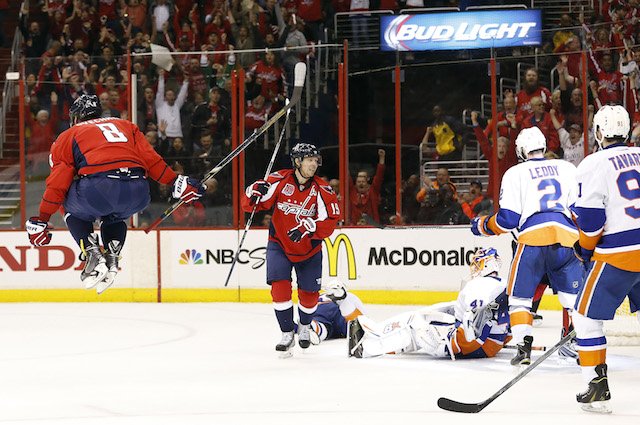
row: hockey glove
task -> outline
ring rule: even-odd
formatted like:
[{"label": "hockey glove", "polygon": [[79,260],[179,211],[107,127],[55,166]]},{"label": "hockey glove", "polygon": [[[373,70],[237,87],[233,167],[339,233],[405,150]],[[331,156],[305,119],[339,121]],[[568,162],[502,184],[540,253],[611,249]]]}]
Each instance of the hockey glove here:
[{"label": "hockey glove", "polygon": [[254,205],[255,203],[259,202],[262,197],[267,193],[271,185],[268,181],[260,180],[255,182],[252,186],[250,190],[250,205]]},{"label": "hockey glove", "polygon": [[472,219],[471,222],[471,230],[474,235],[479,236],[488,236],[495,235],[495,233],[487,228],[487,223],[490,216],[480,216]]},{"label": "hockey glove", "polygon": [[187,204],[190,204],[201,197],[202,197],[207,187],[194,179],[184,175],[179,175],[174,181],[172,189],[172,197],[176,199],[180,199]]},{"label": "hockey glove", "polygon": [[48,231],[54,228],[48,222],[40,220],[39,217],[32,217],[26,221],[25,225],[29,238],[31,244],[36,247],[40,247],[49,244],[52,237],[52,233]]},{"label": "hockey glove", "polygon": [[298,243],[305,237],[307,236],[311,237],[316,230],[316,224],[314,220],[308,217],[307,218],[303,218],[297,226],[289,230],[287,234],[292,241]]},{"label": "hockey glove", "polygon": [[574,243],[573,250],[574,248],[574,253],[579,260],[586,263],[590,262],[594,251],[583,248],[580,244],[578,240]]}]

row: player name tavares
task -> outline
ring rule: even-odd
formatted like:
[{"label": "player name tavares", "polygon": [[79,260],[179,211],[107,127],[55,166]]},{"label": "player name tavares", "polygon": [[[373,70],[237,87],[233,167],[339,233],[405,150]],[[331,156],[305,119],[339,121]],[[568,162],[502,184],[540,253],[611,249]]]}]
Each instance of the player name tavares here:
[{"label": "player name tavares", "polygon": [[608,159],[613,165],[616,170],[624,169],[630,167],[636,167],[640,166],[640,155],[636,153],[624,153],[608,158]]},{"label": "player name tavares", "polygon": [[534,168],[529,170],[532,179],[543,178],[553,176],[558,176],[559,174],[558,167],[553,165],[547,166],[542,166]]}]

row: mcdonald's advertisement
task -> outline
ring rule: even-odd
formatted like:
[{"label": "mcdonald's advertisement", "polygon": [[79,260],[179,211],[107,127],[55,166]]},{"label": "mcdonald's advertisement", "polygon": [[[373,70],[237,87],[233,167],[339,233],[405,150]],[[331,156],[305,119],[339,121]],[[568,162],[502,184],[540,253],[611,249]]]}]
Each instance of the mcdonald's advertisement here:
[{"label": "mcdonald's advertisement", "polygon": [[[396,229],[346,228],[337,230],[323,242],[323,281],[339,278],[353,289],[394,290],[458,291],[462,280],[468,279],[470,260],[476,248],[491,246],[496,247],[503,259],[503,275],[506,276],[511,255],[511,239],[509,235],[482,239],[473,236],[467,227],[454,227],[443,229]],[[266,281],[266,251],[268,230],[256,229],[248,232],[229,277],[241,232],[234,231],[162,232],[162,264],[163,288],[221,288],[228,279],[227,288],[249,288],[264,289]],[[295,270],[292,277],[295,282]]]}]

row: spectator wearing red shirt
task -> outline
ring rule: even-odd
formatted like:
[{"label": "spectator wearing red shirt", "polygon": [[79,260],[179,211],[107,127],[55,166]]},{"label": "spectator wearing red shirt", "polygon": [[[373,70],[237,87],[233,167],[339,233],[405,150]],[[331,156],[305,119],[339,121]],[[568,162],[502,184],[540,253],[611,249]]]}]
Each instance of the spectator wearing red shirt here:
[{"label": "spectator wearing red shirt", "polygon": [[516,100],[517,108],[522,111],[526,115],[532,114],[533,110],[530,104],[533,97],[540,97],[543,101],[547,109],[550,109],[551,103],[550,105],[551,94],[549,90],[539,84],[538,75],[538,70],[535,68],[530,68],[526,70],[523,85],[523,89],[516,94]]},{"label": "spectator wearing red shirt", "polygon": [[589,57],[589,67],[592,74],[596,77],[598,86],[598,96],[603,105],[613,102],[622,102],[622,73],[616,69],[614,63],[612,55],[607,53],[603,54],[600,62],[597,61],[592,50],[589,50],[588,59]]},{"label": "spectator wearing red shirt", "polygon": [[56,137],[58,120],[58,97],[54,90],[50,95],[52,110],[51,115],[44,109],[39,111],[34,119],[29,109],[29,104],[27,101],[24,106],[27,124],[32,133],[28,143],[27,156],[27,160],[30,166],[30,170],[33,174],[38,173],[46,174],[48,170],[40,164],[47,165],[47,155]]},{"label": "spectator wearing red shirt", "polygon": [[350,186],[349,190],[350,210],[350,214],[351,224],[355,225],[364,213],[372,217],[375,221],[380,222],[378,208],[381,202],[381,198],[380,194],[384,176],[385,168],[385,161],[386,153],[383,149],[379,149],[378,154],[379,160],[373,182],[369,184],[369,177],[367,171],[360,171],[357,176],[355,185],[350,175],[349,178]]},{"label": "spectator wearing red shirt", "polygon": [[261,95],[267,99],[273,99],[274,97],[278,100],[283,100],[286,95],[286,75],[283,67],[277,62],[275,53],[270,51],[264,54],[264,60],[259,60],[251,66],[247,74],[252,81],[260,79],[262,86]]},{"label": "spectator wearing red shirt", "polygon": [[303,21],[309,29],[314,41],[321,40],[322,38],[322,25],[323,19],[322,0],[297,0],[296,4],[297,8],[297,14]]},{"label": "spectator wearing red shirt", "polygon": [[493,214],[493,202],[482,194],[482,183],[476,179],[470,185],[469,193],[462,193],[458,201],[460,204],[464,213],[470,220],[479,215]]},{"label": "spectator wearing red shirt", "polygon": [[[517,109],[516,105],[516,101],[511,91],[506,91],[503,101],[504,110],[497,115],[498,137],[506,137],[507,139],[511,139],[511,133],[517,130],[512,128],[510,123],[507,119],[508,114],[514,114],[519,127],[526,116],[522,111]],[[484,133],[488,139],[493,140],[493,131],[494,127],[491,120],[484,131]]]},{"label": "spectator wearing red shirt", "polygon": [[192,203],[193,204],[184,205],[173,212],[173,217],[177,226],[186,227],[200,227],[205,225],[205,208],[201,201],[197,200]]},{"label": "spectator wearing red shirt", "polygon": [[522,128],[530,128],[534,126],[538,127],[542,132],[546,139],[548,151],[557,152],[560,146],[558,133],[549,114],[545,110],[546,106],[541,97],[535,97],[531,99],[531,105],[534,112],[525,119],[522,123]]},{"label": "spectator wearing red shirt", "polygon": [[[498,163],[497,169],[498,175],[498,188],[507,169],[518,163],[515,146],[515,139],[518,133],[518,126],[515,115],[511,114],[506,117],[510,121],[513,131],[511,133],[511,139],[498,137],[497,155]],[[475,134],[482,151],[489,163],[490,177],[486,193],[487,197],[492,199],[496,199],[493,185],[494,179],[493,175],[496,169],[493,158],[493,147],[478,124],[478,112],[472,112],[471,118]]]},{"label": "spectator wearing red shirt", "polygon": [[246,136],[250,135],[254,129],[260,128],[266,121],[266,117],[272,114],[276,110],[275,105],[266,102],[264,97],[258,94],[252,101],[248,103],[245,114],[245,130]]}]

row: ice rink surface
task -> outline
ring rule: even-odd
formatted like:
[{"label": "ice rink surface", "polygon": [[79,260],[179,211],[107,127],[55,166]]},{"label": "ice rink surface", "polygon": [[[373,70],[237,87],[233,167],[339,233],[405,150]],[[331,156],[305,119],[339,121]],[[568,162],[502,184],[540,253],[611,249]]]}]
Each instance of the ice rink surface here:
[{"label": "ice rink surface", "polygon": [[[280,337],[271,304],[197,303],[181,304],[113,303],[9,303],[0,306],[0,424],[94,425],[235,424],[514,424],[640,424],[640,347],[610,347],[608,359],[613,415],[598,415],[580,411],[574,395],[585,388],[577,365],[561,363],[555,354],[477,415],[459,414],[439,410],[435,401],[442,396],[465,402],[479,402],[487,398],[515,376],[508,362],[514,351],[504,350],[494,359],[458,361],[440,360],[416,354],[369,359],[347,358],[347,340],[326,341],[303,352],[298,346],[292,359],[279,359],[274,348]],[[544,325],[535,329],[534,345],[552,345],[559,340],[560,312],[542,311]],[[413,307],[368,305],[368,314],[377,321]]]}]

